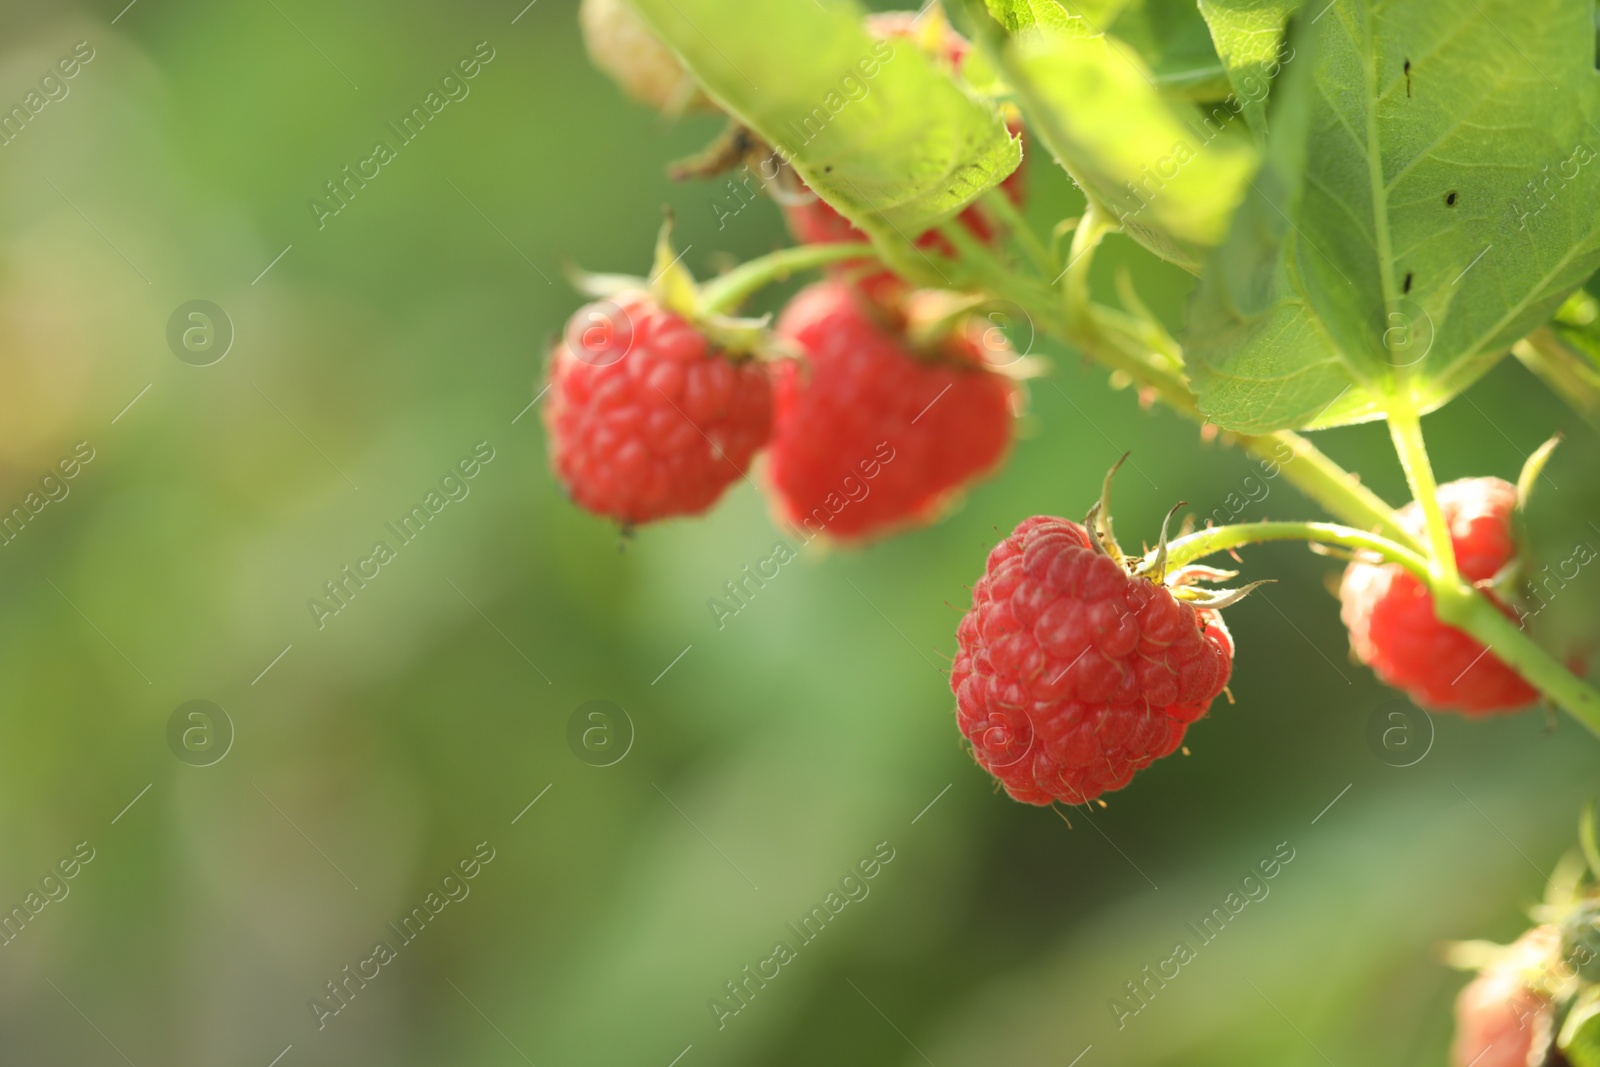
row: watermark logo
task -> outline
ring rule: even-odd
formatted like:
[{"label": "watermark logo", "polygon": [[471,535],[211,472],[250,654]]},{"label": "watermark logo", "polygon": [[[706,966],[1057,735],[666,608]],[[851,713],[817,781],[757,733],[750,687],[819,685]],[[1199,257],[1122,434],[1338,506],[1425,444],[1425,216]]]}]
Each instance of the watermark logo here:
[{"label": "watermark logo", "polygon": [[226,356],[233,342],[234,330],[230,317],[218,304],[198,298],[181,305],[172,312],[167,325],[167,342],[172,353],[182,361],[192,366],[201,367],[213,365]]},{"label": "watermark logo", "polygon": [[1036,338],[1036,330],[1032,319],[1021,306],[1007,300],[997,299],[985,303],[975,310],[976,339],[985,363],[994,368],[1003,368],[1016,364],[1030,353]]},{"label": "watermark logo", "polygon": [[1415,765],[1428,755],[1434,740],[1434,726],[1432,717],[1406,700],[1392,699],[1378,706],[1368,718],[1366,729],[1367,744],[1372,753],[1391,767],[1402,768]]},{"label": "watermark logo", "polygon": [[609,767],[621,761],[631,750],[634,739],[634,726],[627,712],[614,702],[596,698],[579,705],[569,717],[567,725],[567,746],[579,760],[593,767]]},{"label": "watermark logo", "polygon": [[234,727],[226,711],[214,702],[196,698],[177,707],[169,718],[166,731],[168,747],[177,758],[190,766],[201,767],[211,766],[221,761],[230,752],[234,737]]},{"label": "watermark logo", "polygon": [[610,366],[625,357],[631,349],[634,338],[633,323],[626,310],[609,300],[601,300],[585,306],[572,316],[566,328],[565,339],[569,350],[576,359],[597,367]]},{"label": "watermark logo", "polygon": [[1435,337],[1435,326],[1429,313],[1409,297],[1402,296],[1383,308],[1380,319],[1382,327],[1380,336],[1386,359],[1393,368],[1409,367],[1422,361],[1432,348]]},{"label": "watermark logo", "polygon": [[1035,737],[1032,721],[1023,711],[1010,714],[993,714],[988,722],[974,739],[974,743],[987,758],[985,766],[993,772],[1016,765],[1029,756],[1033,747]]}]

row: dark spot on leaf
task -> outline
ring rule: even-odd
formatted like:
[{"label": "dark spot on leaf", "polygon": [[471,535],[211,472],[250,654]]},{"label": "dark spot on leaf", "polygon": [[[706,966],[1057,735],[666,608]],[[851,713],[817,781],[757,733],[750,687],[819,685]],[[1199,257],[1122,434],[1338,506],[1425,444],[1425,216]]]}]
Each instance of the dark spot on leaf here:
[{"label": "dark spot on leaf", "polygon": [[1453,190],[1447,193],[1445,200],[1447,206],[1454,206],[1458,195],[1456,191]]},{"label": "dark spot on leaf", "polygon": [[824,173],[830,173],[833,169],[832,165],[824,165]]},{"label": "dark spot on leaf", "polygon": [[1411,291],[1414,276],[1414,272],[1407,272],[1403,284],[1403,292],[1407,294]]},{"label": "dark spot on leaf", "polygon": [[1411,67],[1411,63],[1409,59],[1405,59],[1403,69],[1406,80],[1406,89],[1407,97],[1411,98],[1411,79],[1410,75]]}]

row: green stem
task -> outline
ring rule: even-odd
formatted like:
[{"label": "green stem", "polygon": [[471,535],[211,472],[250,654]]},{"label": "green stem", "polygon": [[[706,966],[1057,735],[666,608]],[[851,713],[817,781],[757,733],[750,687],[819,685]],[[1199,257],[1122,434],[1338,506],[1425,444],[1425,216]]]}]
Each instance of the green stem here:
[{"label": "green stem", "polygon": [[740,266],[705,284],[701,289],[700,310],[705,313],[728,314],[735,310],[754,293],[767,285],[784,280],[796,273],[852,259],[878,258],[874,247],[867,243],[842,243],[804,245],[788,248],[744,262]]},{"label": "green stem", "polygon": [[1506,616],[1488,596],[1455,578],[1442,577],[1428,558],[1380,535],[1327,522],[1265,522],[1215,527],[1174,540],[1167,547],[1167,564],[1169,571],[1220,551],[1266,541],[1301,540],[1372,552],[1387,561],[1398,564],[1429,586],[1439,620],[1468,634],[1593,733],[1600,737],[1600,693],[1572,674]]},{"label": "green stem", "polygon": [[1514,623],[1482,592],[1459,583],[1447,584],[1435,578],[1431,586],[1436,613],[1441,620],[1471,635],[1556,705],[1564,709],[1595,735],[1600,737],[1600,694],[1565,668],[1563,664],[1530,638],[1524,629]]},{"label": "green stem", "polygon": [[1430,553],[1435,576],[1448,585],[1460,584],[1449,528],[1437,499],[1438,487],[1427,452],[1420,424],[1420,419],[1409,396],[1392,398],[1388,416],[1390,431],[1414,498],[1423,511],[1430,545]]},{"label": "green stem", "polygon": [[1167,564],[1169,571],[1220,551],[1255,543],[1288,540],[1298,540],[1374,552],[1391,562],[1398,563],[1425,582],[1430,578],[1427,559],[1382,535],[1337,524],[1320,522],[1262,521],[1209,528],[1173,540],[1167,547]]},{"label": "green stem", "polygon": [[[1095,303],[1088,297],[1087,270],[1098,242],[1110,228],[1099,216],[1086,217],[1075,234],[1066,280],[1068,296],[1065,308],[1036,280],[1019,276],[999,263],[967,232],[949,234],[976,284],[1023,307],[1040,329],[1049,331],[1112,370],[1123,372],[1139,386],[1179,413],[1201,422],[1205,420],[1181,371],[1181,358],[1167,355],[1154,346],[1146,325],[1121,312]],[[1420,549],[1419,541],[1403,527],[1395,510],[1300,435],[1281,430],[1273,434],[1241,437],[1239,442],[1257,456],[1277,462],[1287,479],[1334,517],[1353,526],[1378,530],[1404,546]]]},{"label": "green stem", "polygon": [[[1263,522],[1206,530],[1171,543],[1167,551],[1173,567],[1210,553],[1256,541],[1298,539],[1370,552],[1398,564],[1429,585],[1438,618],[1476,638],[1545,695],[1600,737],[1600,694],[1567,670],[1506,617],[1486,595],[1460,581],[1417,416],[1408,395],[1396,402],[1390,416],[1391,429],[1415,497],[1428,520],[1428,546],[1404,528],[1395,510],[1299,435],[1286,431],[1240,438],[1240,443],[1254,454],[1279,462],[1282,473],[1331,514],[1353,525]],[[1160,351],[1147,332],[1125,314],[1094,304],[1089,296],[1088,271],[1094,249],[1111,226],[1093,208],[1076,230],[1063,286],[1064,301],[1036,279],[1019,276],[957,225],[946,230],[961,258],[951,269],[973,285],[1019,304],[1043,328],[1114,370],[1123,372],[1178,411],[1200,421],[1205,421],[1182,373],[1181,359]],[[1282,457],[1286,446],[1293,458]]]}]

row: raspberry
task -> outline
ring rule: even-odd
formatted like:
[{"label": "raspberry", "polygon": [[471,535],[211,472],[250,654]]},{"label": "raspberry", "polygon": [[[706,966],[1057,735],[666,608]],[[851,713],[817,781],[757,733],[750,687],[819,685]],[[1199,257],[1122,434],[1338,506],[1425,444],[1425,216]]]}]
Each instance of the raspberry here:
[{"label": "raspberry", "polygon": [[685,70],[677,58],[659,39],[626,0],[583,0],[578,14],[586,47],[593,64],[612,78],[628,95],[658,111],[674,113],[707,103],[697,83]]},{"label": "raspberry", "polygon": [[1548,965],[1556,939],[1553,928],[1544,925],[1525,933],[1511,949],[1511,955],[1487,968],[1461,991],[1455,1005],[1456,1033],[1451,1052],[1451,1067],[1527,1067],[1534,1046],[1548,1038],[1553,1013],[1550,1001],[1527,985],[1527,976]]},{"label": "raspberry", "polygon": [[754,359],[733,357],[720,350],[690,324],[642,292],[629,292],[579,310],[568,323],[567,336],[554,346],[549,377],[550,397],[544,411],[554,469],[574,501],[589,511],[629,524],[703,512],[747,469],[753,454],[767,442],[772,428],[772,389],[765,368]]},{"label": "raspberry", "polygon": [[953,335],[928,357],[913,351],[904,338],[877,325],[853,290],[841,281],[826,280],[802,289],[782,312],[776,331],[804,352],[807,366],[784,362],[776,370],[776,430],[767,473],[783,518],[839,540],[859,540],[909,524],[933,520],[956,492],[1000,463],[1011,438],[1012,381],[982,365],[980,346],[964,335]]},{"label": "raspberry", "polygon": [[957,721],[979,764],[999,779],[1015,800],[1043,806],[1057,800],[1076,805],[1127,785],[1137,771],[1178,748],[1189,725],[1202,717],[1230,678],[1233,643],[1217,612],[1177,600],[1167,587],[1133,575],[1093,547],[1084,527],[1064,519],[1037,515],[1024,521],[989,554],[985,573],[973,588],[973,608],[962,618],[950,681],[957,700]]},{"label": "raspberry", "polygon": [[[1537,691],[1469,635],[1438,620],[1430,593],[1422,582],[1398,565],[1355,562],[1347,568],[1341,586],[1342,615],[1358,659],[1372,667],[1384,682],[1404,691],[1417,705],[1434,710],[1455,710],[1472,718],[1519,709],[1536,700]],[[1517,501],[1516,487],[1498,478],[1475,478],[1440,485],[1437,497],[1450,531],[1460,574],[1471,583],[1491,579],[1517,552],[1511,521]],[[1419,535],[1425,534],[1425,519],[1415,501],[1400,511],[1405,528]],[[1513,612],[1490,593],[1502,613],[1514,618]]]}]

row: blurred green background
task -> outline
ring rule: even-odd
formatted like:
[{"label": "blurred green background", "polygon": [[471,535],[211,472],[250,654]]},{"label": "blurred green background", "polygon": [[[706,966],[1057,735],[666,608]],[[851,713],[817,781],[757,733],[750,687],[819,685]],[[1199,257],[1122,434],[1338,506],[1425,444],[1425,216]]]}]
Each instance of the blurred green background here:
[{"label": "blurred green background", "polygon": [[[82,40],[94,55],[0,152],[0,509],[61,488],[0,551],[0,910],[22,905],[80,841],[94,857],[0,949],[0,1064],[540,1064],[1422,1064],[1443,1062],[1457,977],[1437,962],[1442,939],[1514,936],[1597,783],[1594,739],[1539,712],[1479,724],[1444,715],[1421,762],[1396,768],[1369,744],[1369,724],[1401,705],[1349,657],[1327,581],[1339,564],[1288,545],[1250,550],[1244,573],[1280,582],[1228,612],[1239,649],[1232,696],[1189,733],[1190,756],[1164,760],[1095,812],[1060,816],[1009,802],[962,750],[944,674],[959,610],[998,533],[1036,511],[1082,515],[1118,453],[1134,452],[1117,485],[1118,530],[1137,543],[1179,498],[1202,514],[1251,489],[1252,463],[1054,350],[1009,465],[942,524],[857,552],[807,551],[719,631],[705,602],[777,540],[757,491],[741,484],[709,518],[643,530],[624,550],[613,529],[567,505],[547,472],[535,399],[547,344],[576,304],[562,265],[643,273],[663,202],[675,206],[687,262],[702,276],[785,243],[776,208],[760,201],[717,227],[716,184],[671,185],[661,170],[718,132],[710,117],[670,124],[629,103],[584,60],[570,0],[417,4],[116,0],[3,5],[0,108],[19,102]],[[1442,478],[1515,472],[1553,429],[1568,430],[1539,501],[1534,541],[1553,561],[1600,542],[1596,438],[1511,360],[1426,424]],[[456,100],[320,230],[307,203],[483,41],[494,55]],[[494,456],[427,528],[320,629],[306,605],[482,441]],[[1109,1004],[1283,842],[1295,855],[1270,888],[1120,1030]],[[742,976],[881,841],[895,857],[813,942],[720,1028],[709,1002]],[[337,1014],[320,1019],[308,1002],[359,963],[475,849],[495,858]],[[168,349],[168,318],[196,298],[219,304],[236,334],[225,359],[197,368]],[[1096,268],[1104,291],[1123,268],[1161,315],[1179,322],[1187,279],[1114,237]],[[234,734],[220,761],[194,767],[168,745],[174,709],[196,698],[221,705]],[[1393,500],[1406,493],[1381,428],[1319,434],[1319,443]],[[1588,640],[1600,574],[1584,571],[1538,622],[1561,645]],[[568,741],[575,708],[611,700],[623,758],[599,768]],[[1030,213],[1044,227],[1078,209],[1070,181],[1036,157]],[[1316,511],[1280,477],[1245,517],[1313,517]],[[40,481],[83,441],[95,457],[64,484]]]}]

